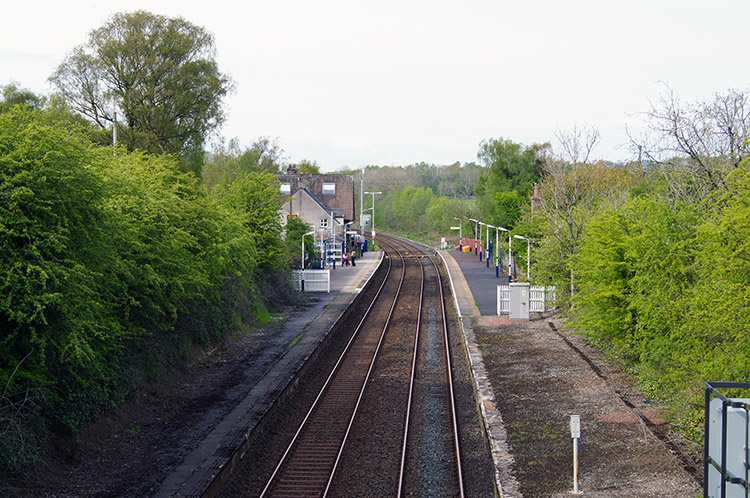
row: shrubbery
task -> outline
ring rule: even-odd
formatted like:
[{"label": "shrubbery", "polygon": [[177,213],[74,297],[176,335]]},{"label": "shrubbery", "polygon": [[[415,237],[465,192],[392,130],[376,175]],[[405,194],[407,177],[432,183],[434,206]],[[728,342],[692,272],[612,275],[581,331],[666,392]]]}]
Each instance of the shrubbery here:
[{"label": "shrubbery", "polygon": [[[647,184],[624,186],[619,202],[598,202],[583,224],[581,238],[572,257],[562,262],[572,268],[576,290],[571,300],[571,325],[623,360],[626,366],[636,373],[642,385],[650,394],[670,402],[675,422],[698,441],[702,436],[703,387],[705,381],[726,381],[747,382],[750,377],[750,207],[750,172],[745,163],[724,179],[724,186],[702,200],[689,202],[669,194],[660,174],[647,175]],[[552,234],[544,229],[545,223],[540,221],[542,244],[551,240]],[[566,285],[565,277],[561,275],[557,285]]]},{"label": "shrubbery", "polygon": [[231,185],[206,194],[196,177],[180,172],[177,162],[167,158],[94,146],[85,138],[87,131],[53,119],[46,113],[17,107],[0,115],[0,387],[0,467],[17,468],[40,452],[47,429],[59,434],[73,434],[96,414],[122,400],[134,389],[134,380],[156,372],[191,344],[208,342],[252,320],[252,314],[266,306],[258,283],[263,280],[285,281],[284,265],[278,265],[284,252],[278,215],[278,191],[271,175],[250,173]]}]

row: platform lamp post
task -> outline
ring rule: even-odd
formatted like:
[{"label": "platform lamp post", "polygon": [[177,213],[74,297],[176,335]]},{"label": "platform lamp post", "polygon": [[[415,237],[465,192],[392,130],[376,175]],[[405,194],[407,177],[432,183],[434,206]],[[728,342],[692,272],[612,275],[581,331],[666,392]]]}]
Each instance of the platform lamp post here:
[{"label": "platform lamp post", "polygon": [[526,240],[527,242],[527,278],[530,282],[530,239],[526,237],[519,235],[514,235],[514,238],[521,240]]},{"label": "platform lamp post", "polygon": [[305,236],[316,234],[314,231],[306,233],[302,235],[301,251],[302,255],[301,278],[301,292],[304,292],[305,280],[304,272],[305,270]]},{"label": "platform lamp post", "polygon": [[[490,244],[490,229],[495,229],[496,227],[489,224],[487,224],[487,245],[489,248]],[[490,260],[490,258],[492,255],[491,251],[487,253],[486,262],[486,267],[489,268]],[[497,248],[493,248],[496,250],[493,252],[496,252]]]},{"label": "platform lamp post", "polygon": [[372,231],[372,237],[373,241],[374,241],[376,237],[375,224],[374,226],[375,218],[375,195],[378,194],[382,194],[382,192],[381,191],[373,192],[368,191],[364,193],[367,194],[371,194],[372,196],[372,228],[371,233]]},{"label": "platform lamp post", "polygon": [[496,228],[495,255],[496,278],[499,278],[500,247],[499,244],[499,233],[502,229],[503,231],[507,230],[501,227],[497,226],[493,228]]},{"label": "platform lamp post", "polygon": [[[476,223],[478,223],[477,232],[479,232],[479,245],[481,246],[482,244],[482,227],[487,224],[480,221]],[[479,261],[481,264],[482,260],[483,255],[484,257],[485,252],[484,247],[479,247]]]},{"label": "platform lamp post", "polygon": [[364,176],[365,170],[363,166],[360,175],[360,217],[359,215],[360,221],[360,233],[364,238],[364,221],[363,217],[364,213],[364,209],[363,204],[364,200]]},{"label": "platform lamp post", "polygon": [[334,224],[335,222],[333,210],[330,210],[330,218],[331,238],[330,249],[332,261],[332,267],[334,271],[336,269],[335,250],[335,226]]},{"label": "platform lamp post", "polygon": [[[489,228],[494,228],[495,230],[495,273],[495,278],[498,278],[500,275],[500,238],[498,235],[502,229],[499,227],[489,225]],[[487,236],[489,241],[489,233]]]},{"label": "platform lamp post", "polygon": [[[508,232],[509,236],[509,240],[510,242],[511,232],[507,229],[499,226],[496,228],[500,231]],[[509,256],[508,263],[508,273],[510,279],[511,271],[510,262],[510,258]],[[496,233],[497,239],[499,243],[499,233]],[[499,271],[498,269],[497,275],[499,278]],[[510,248],[509,250],[509,255],[510,253]]]},{"label": "platform lamp post", "polygon": [[477,235],[478,231],[478,227],[479,221],[475,219],[471,219],[468,221],[476,223],[475,224],[475,228],[474,235],[475,233],[474,242],[475,256],[477,255],[478,251],[477,244],[477,240],[478,236]]},{"label": "platform lamp post", "polygon": [[460,218],[454,217],[455,220],[459,221],[459,227],[451,227],[451,229],[455,229],[458,228],[459,230],[459,252],[463,252],[462,241],[462,221]]}]

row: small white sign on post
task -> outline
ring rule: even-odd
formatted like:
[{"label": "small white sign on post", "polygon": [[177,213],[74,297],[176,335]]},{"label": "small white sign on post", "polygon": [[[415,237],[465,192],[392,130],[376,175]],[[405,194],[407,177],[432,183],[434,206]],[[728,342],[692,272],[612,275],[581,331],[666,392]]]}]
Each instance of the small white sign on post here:
[{"label": "small white sign on post", "polygon": [[574,440],[580,438],[580,415],[570,415],[570,426],[571,436]]},{"label": "small white sign on post", "polygon": [[573,494],[583,494],[579,491],[578,484],[578,440],[580,437],[580,415],[570,415],[570,430],[573,441]]}]

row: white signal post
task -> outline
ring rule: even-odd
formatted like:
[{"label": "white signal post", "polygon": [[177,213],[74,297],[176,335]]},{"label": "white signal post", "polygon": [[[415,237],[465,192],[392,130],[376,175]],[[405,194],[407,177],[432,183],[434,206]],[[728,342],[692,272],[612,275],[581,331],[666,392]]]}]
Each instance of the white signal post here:
[{"label": "white signal post", "polygon": [[361,182],[360,189],[360,232],[364,238],[364,222],[363,218],[364,212],[363,202],[364,192],[364,176],[365,170],[363,166],[360,175],[360,184]]},{"label": "white signal post", "polygon": [[573,440],[573,484],[574,488],[572,494],[583,494],[579,491],[578,480],[578,440],[580,437],[580,415],[570,415],[570,426],[571,436]]}]

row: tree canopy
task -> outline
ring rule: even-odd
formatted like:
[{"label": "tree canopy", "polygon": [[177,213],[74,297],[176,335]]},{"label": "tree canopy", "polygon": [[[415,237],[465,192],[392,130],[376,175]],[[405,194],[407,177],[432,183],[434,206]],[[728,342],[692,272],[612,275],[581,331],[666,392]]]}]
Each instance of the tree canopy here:
[{"label": "tree canopy", "polygon": [[118,137],[128,150],[142,149],[148,152],[173,154],[181,158],[183,168],[199,174],[202,161],[202,148],[207,136],[224,121],[223,99],[232,87],[230,78],[219,71],[216,61],[213,36],[205,30],[181,18],[171,18],[142,11],[116,14],[103,26],[91,32],[87,43],[74,49],[57,69],[50,79],[73,109],[86,117],[103,129],[111,127],[116,118],[115,113],[124,120],[124,126],[118,126]]},{"label": "tree canopy", "polygon": [[478,158],[487,166],[477,180],[476,191],[480,210],[485,214],[490,222],[503,227],[513,226],[522,214],[522,207],[527,205],[534,184],[539,180],[541,172],[541,159],[538,154],[543,146],[527,147],[507,139],[490,139],[481,143]]},{"label": "tree canopy", "polygon": [[181,172],[174,158],[121,149],[113,156],[111,148],[92,145],[87,128],[61,120],[54,110],[35,110],[27,105],[16,105],[0,115],[0,353],[0,469],[16,469],[38,458],[50,433],[64,439],[73,435],[97,414],[123,400],[144,377],[160,372],[196,344],[206,344],[253,322],[270,307],[290,300],[287,260],[278,213],[280,193],[271,173],[247,171],[229,186],[207,192],[193,174]]}]

